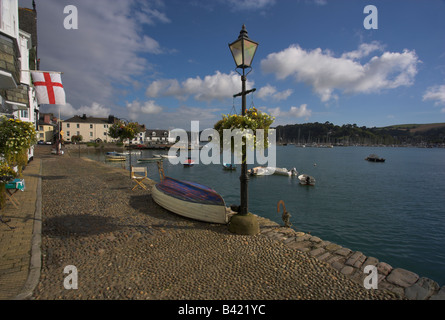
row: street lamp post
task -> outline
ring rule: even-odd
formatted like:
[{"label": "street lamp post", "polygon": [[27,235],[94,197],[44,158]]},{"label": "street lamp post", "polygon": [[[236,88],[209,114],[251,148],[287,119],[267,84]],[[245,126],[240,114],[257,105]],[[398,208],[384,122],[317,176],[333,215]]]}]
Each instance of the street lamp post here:
[{"label": "street lamp post", "polygon": [[[131,140],[133,139],[129,138],[129,166],[130,176],[130,180],[132,177],[131,166],[132,166],[131,149],[131,143],[132,145]],[[120,119],[126,121],[126,125],[128,125],[130,123],[127,119],[123,118]]]},{"label": "street lamp post", "polygon": [[[236,65],[236,69],[242,69],[242,74],[237,70],[237,72],[241,75],[242,87],[241,93],[234,95],[234,97],[241,96],[242,98],[242,116],[246,116],[246,95],[256,90],[254,89],[246,91],[246,77],[250,72],[252,68],[251,65],[258,46],[258,43],[251,40],[248,35],[245,25],[243,25],[239,35],[238,39],[231,43],[229,47]],[[246,148],[244,144],[242,152],[242,158],[240,184],[241,191],[240,192],[241,202],[240,209],[237,216],[243,217],[242,220],[238,220],[232,218],[231,225],[235,224],[237,220],[240,224],[250,225],[254,224],[254,227],[249,226],[247,232],[243,226],[241,233],[248,234],[252,234],[257,232],[256,220],[250,219],[248,208],[248,184],[249,178],[247,172],[247,163],[246,159],[247,155]]]}]

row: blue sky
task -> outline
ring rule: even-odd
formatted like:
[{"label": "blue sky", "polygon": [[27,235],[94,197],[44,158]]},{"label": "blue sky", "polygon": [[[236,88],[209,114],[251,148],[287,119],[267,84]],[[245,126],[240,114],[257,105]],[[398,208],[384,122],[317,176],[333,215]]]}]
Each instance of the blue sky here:
[{"label": "blue sky", "polygon": [[[248,107],[252,105],[277,117],[274,125],[328,121],[338,125],[349,123],[370,127],[396,124],[445,122],[445,0],[439,0],[148,0],[144,1],[100,0],[37,0],[39,53],[42,70],[62,71],[68,105],[60,107],[62,118],[84,113],[91,116],[107,116],[111,114],[144,124],[149,128],[171,129],[176,128],[190,129],[190,121],[199,119],[201,130],[210,127],[225,114],[233,112],[233,106],[240,112],[241,100],[231,98],[242,89],[228,45],[238,37],[241,27],[245,23],[250,38],[260,44],[253,63],[253,70],[248,76],[248,88],[257,88],[256,92],[247,98]],[[68,5],[75,5],[78,11],[78,29],[65,30],[63,9]],[[368,15],[363,12],[367,4],[377,7],[378,29],[365,29],[363,22]],[[32,0],[19,0],[19,6],[31,7]],[[58,112],[58,106],[44,106],[42,110]]]}]

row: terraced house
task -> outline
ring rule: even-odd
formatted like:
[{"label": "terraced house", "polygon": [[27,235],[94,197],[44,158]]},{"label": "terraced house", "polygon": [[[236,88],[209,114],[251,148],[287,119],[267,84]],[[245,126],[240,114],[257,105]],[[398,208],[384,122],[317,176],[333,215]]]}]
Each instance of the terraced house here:
[{"label": "terraced house", "polygon": [[[33,9],[18,8],[18,0],[0,0],[0,114],[10,118],[18,119],[36,124],[39,110],[29,70],[37,68],[37,16],[35,4],[33,1]],[[32,159],[33,153],[33,149],[31,148],[27,157]]]},{"label": "terraced house", "polygon": [[82,136],[82,142],[113,142],[117,140],[112,138],[108,134],[109,128],[117,119],[111,115],[107,118],[88,117],[84,114],[81,116],[77,115],[73,117],[62,122],[62,126],[63,138],[66,142],[72,141],[72,136]]}]

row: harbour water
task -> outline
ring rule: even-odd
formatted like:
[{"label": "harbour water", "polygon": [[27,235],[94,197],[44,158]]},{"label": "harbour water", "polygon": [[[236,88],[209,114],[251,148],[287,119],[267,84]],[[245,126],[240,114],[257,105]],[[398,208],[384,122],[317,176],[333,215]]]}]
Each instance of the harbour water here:
[{"label": "harbour water", "polygon": [[[277,212],[277,202],[283,200],[291,218],[292,227],[299,231],[308,232],[323,239],[379,259],[397,268],[403,268],[434,280],[442,287],[445,283],[445,149],[350,147],[318,148],[298,148],[292,145],[277,147],[277,167],[296,168],[299,173],[306,173],[316,178],[316,186],[301,186],[296,178],[275,175],[251,177],[249,181],[249,211],[282,224],[282,211]],[[175,178],[193,181],[212,187],[222,195],[227,205],[239,204],[240,184],[239,177],[241,170],[239,164],[236,171],[225,171],[219,164],[205,165],[200,163],[186,169],[183,165],[173,165],[166,159],[164,165],[165,174]],[[138,163],[136,159],[168,152],[156,150],[144,150],[139,154],[132,154],[132,165],[148,167],[150,179],[160,181],[156,163]],[[375,154],[386,159],[385,163],[374,163],[363,160],[370,154]],[[87,155],[94,160],[105,161],[105,152],[91,152]],[[126,162],[109,163],[110,166],[129,167],[129,156]]]}]

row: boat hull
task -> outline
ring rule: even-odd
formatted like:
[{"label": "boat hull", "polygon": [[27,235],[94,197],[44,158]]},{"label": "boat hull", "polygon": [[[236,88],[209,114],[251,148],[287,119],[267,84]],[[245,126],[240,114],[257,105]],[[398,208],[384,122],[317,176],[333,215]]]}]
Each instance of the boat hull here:
[{"label": "boat hull", "polygon": [[223,165],[223,169],[226,170],[230,171],[235,170],[236,170],[236,166],[231,164],[224,163]]},{"label": "boat hull", "polygon": [[370,155],[366,158],[364,159],[370,162],[385,162],[385,159],[383,158],[381,158],[376,155],[372,154],[373,155]]},{"label": "boat hull", "polygon": [[141,158],[136,161],[141,162],[154,162],[161,161],[164,159],[160,158]]},{"label": "boat hull", "polygon": [[106,161],[126,161],[126,157],[124,156],[115,156],[107,155],[106,157]]},{"label": "boat hull", "polygon": [[190,182],[177,180],[167,177],[152,188],[152,197],[155,202],[162,207],[172,212],[187,218],[205,222],[221,224],[227,224],[229,219],[229,215],[222,197],[213,190],[205,186]]},{"label": "boat hull", "polygon": [[303,175],[298,176],[299,181],[301,185],[305,185],[314,186],[315,184],[315,179],[312,177],[305,174],[301,174]]}]

